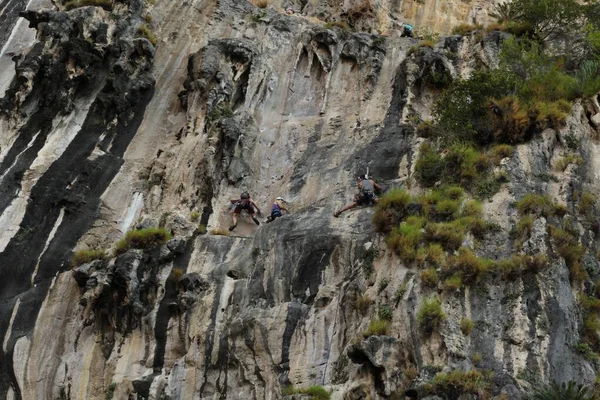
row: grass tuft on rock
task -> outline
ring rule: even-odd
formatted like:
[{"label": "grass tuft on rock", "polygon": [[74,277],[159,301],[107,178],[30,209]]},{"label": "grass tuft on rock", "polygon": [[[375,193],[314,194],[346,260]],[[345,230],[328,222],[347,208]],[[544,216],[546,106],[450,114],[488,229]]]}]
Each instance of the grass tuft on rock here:
[{"label": "grass tuft on rock", "polygon": [[95,250],[82,250],[78,251],[73,255],[72,260],[72,267],[76,267],[83,264],[89,263],[96,260],[102,260],[107,258],[107,254],[106,250],[101,250],[99,249]]},{"label": "grass tuft on rock", "polygon": [[376,336],[389,335],[391,327],[389,321],[380,319],[376,319],[371,321],[367,330],[363,332],[363,337],[367,338],[371,336]]},{"label": "grass tuft on rock", "polygon": [[424,334],[430,334],[440,328],[442,323],[446,320],[446,316],[442,309],[440,300],[436,297],[431,297],[423,302],[417,313],[417,320]]},{"label": "grass tuft on rock", "polygon": [[115,249],[116,255],[121,254],[131,249],[145,249],[154,246],[163,244],[171,239],[171,235],[165,228],[146,228],[148,229],[136,230],[128,232],[124,238],[117,242]]},{"label": "grass tuft on rock", "polygon": [[138,33],[147,38],[150,43],[154,46],[156,47],[157,43],[157,39],[153,32],[151,30],[146,24],[143,24],[138,27]]}]

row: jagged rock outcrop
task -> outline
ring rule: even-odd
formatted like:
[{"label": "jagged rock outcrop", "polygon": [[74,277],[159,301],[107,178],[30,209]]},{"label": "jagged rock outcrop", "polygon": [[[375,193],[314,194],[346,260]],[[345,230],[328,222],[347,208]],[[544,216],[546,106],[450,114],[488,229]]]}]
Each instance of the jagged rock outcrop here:
[{"label": "jagged rock outcrop", "polygon": [[[494,372],[489,393],[514,398],[537,382],[576,380],[587,384],[593,382],[597,367],[574,350],[583,322],[567,267],[546,233],[559,217],[537,217],[520,251],[527,255],[546,254],[552,259],[547,269],[494,280],[444,294],[441,305],[448,317],[439,332],[424,334],[417,320],[417,310],[432,291],[422,286],[416,270],[406,267],[373,229],[371,208],[358,209],[333,219],[332,213],[354,197],[356,176],[367,172],[387,189],[402,186],[421,191],[413,178],[416,158],[422,139],[416,135],[414,120],[428,120],[440,85],[482,66],[496,66],[503,33],[444,37],[433,48],[417,47],[417,40],[326,27],[297,14],[290,15],[237,0],[199,0],[180,3],[115,2],[111,12],[98,7],[82,7],[67,11],[28,11],[22,14],[38,32],[28,51],[15,59],[14,70],[0,103],[0,267],[6,278],[0,282],[0,397],[10,399],[59,398],[71,399],[136,398],[171,399],[245,398],[272,399],[302,397],[284,392],[289,387],[325,386],[334,399],[394,398],[410,388],[422,394],[438,371],[486,369]],[[597,191],[599,106],[596,100],[577,103],[562,130],[546,129],[498,165],[511,180],[483,206],[486,217],[500,228],[478,239],[468,236],[466,242],[485,258],[506,258],[516,251],[510,231],[518,217],[512,203],[530,192],[548,193],[565,206],[579,241],[586,247],[585,269],[600,272],[600,263],[590,250],[598,230],[578,212],[577,191]],[[219,235],[230,225],[230,201],[247,189],[266,214],[276,195],[290,200],[291,214],[258,227],[244,214],[232,236]],[[169,241],[113,255],[114,244],[129,230],[161,227],[174,236]],[[333,6],[318,2],[291,2],[309,15],[342,13],[356,3],[347,1]],[[585,161],[547,178],[554,162],[568,146],[575,146]],[[390,19],[400,10],[435,9],[444,3],[468,10],[473,5],[424,0],[423,5],[387,2]],[[107,249],[111,256],[70,268],[71,253],[83,249]],[[370,322],[385,309],[391,325],[386,335],[364,336]],[[461,332],[460,322],[465,316],[476,323],[468,337]],[[156,49],[141,27],[142,18],[158,38]],[[462,10],[436,25],[464,19]],[[406,14],[401,18],[426,20],[427,16]],[[356,303],[369,298],[364,313]]]}]

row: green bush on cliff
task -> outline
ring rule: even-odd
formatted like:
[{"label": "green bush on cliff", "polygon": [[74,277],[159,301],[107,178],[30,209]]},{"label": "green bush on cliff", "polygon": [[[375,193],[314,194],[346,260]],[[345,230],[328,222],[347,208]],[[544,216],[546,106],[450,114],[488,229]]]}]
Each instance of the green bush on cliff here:
[{"label": "green bush on cliff", "polygon": [[429,334],[438,330],[446,318],[446,316],[442,309],[440,300],[436,297],[432,297],[423,301],[417,315],[417,320],[424,334]]},{"label": "green bush on cliff", "polygon": [[487,371],[482,372],[477,370],[472,370],[467,372],[456,370],[446,373],[438,373],[430,384],[424,386],[424,394],[429,395],[436,395],[451,399],[457,399],[463,395],[470,394],[480,396],[479,398],[487,398],[491,385],[491,372]]},{"label": "green bush on cliff", "polygon": [[82,250],[74,253],[72,260],[72,266],[74,267],[97,260],[102,260],[106,258],[107,254],[105,250]]},{"label": "green bush on cliff", "polygon": [[151,30],[146,24],[143,24],[138,27],[138,33],[143,36],[147,38],[153,46],[157,46],[157,39],[153,32]]},{"label": "green bush on cliff", "polygon": [[330,400],[330,393],[326,389],[321,386],[313,386],[306,388],[297,388],[291,385],[282,390],[282,395],[287,396],[298,394],[310,395],[312,400]]},{"label": "green bush on cliff", "polygon": [[125,237],[116,244],[115,251],[117,255],[125,252],[130,249],[145,249],[149,247],[166,243],[167,241],[171,239],[171,235],[165,228],[146,228],[148,229],[136,230],[128,232]]},{"label": "green bush on cliff", "polygon": [[532,395],[528,397],[528,400],[591,400],[595,397],[593,394],[586,386],[573,381],[560,384],[554,381],[549,384],[541,386],[535,389]]}]

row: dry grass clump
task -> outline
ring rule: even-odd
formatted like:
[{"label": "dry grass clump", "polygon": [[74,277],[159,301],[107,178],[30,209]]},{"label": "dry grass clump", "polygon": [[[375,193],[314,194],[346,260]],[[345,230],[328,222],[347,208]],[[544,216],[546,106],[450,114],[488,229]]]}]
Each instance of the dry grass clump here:
[{"label": "dry grass clump", "polygon": [[572,153],[570,153],[558,159],[554,164],[554,169],[557,171],[564,172],[570,164],[580,165],[584,163],[584,159],[579,155]]},{"label": "dry grass clump", "polygon": [[73,0],[67,1],[64,5],[64,9],[67,11],[74,10],[72,9],[88,6],[94,6],[101,7],[108,11],[112,10],[112,2],[109,0]]},{"label": "dry grass clump", "polygon": [[362,315],[366,315],[372,303],[372,301],[368,295],[357,294],[354,304],[355,309]]},{"label": "dry grass clump", "polygon": [[136,230],[128,232],[125,237],[116,244],[115,251],[117,255],[125,252],[130,249],[142,249],[166,243],[167,241],[171,239],[171,235],[165,228],[146,228],[148,229]]},{"label": "dry grass clump", "polygon": [[210,231],[211,236],[212,235],[229,236],[230,236],[230,232],[226,229],[222,228],[215,228]]},{"label": "dry grass clump", "polygon": [[72,262],[72,267],[76,267],[83,264],[89,263],[96,260],[102,260],[106,258],[107,254],[105,250],[82,250],[77,252],[73,255]]},{"label": "dry grass clump", "polygon": [[474,326],[474,324],[472,320],[463,317],[461,320],[460,324],[460,328],[463,335],[468,336],[471,332]]},{"label": "dry grass clump", "polygon": [[389,335],[390,331],[390,322],[386,320],[381,320],[372,320],[369,325],[368,329],[363,333],[363,337],[367,338],[371,336],[376,336]]},{"label": "dry grass clump", "polygon": [[250,0],[250,4],[251,3],[257,7],[262,9],[266,8],[269,4],[269,0]]},{"label": "dry grass clump", "polygon": [[482,30],[483,28],[482,24],[477,24],[475,25],[463,23],[453,28],[452,33],[456,35],[459,35],[464,36],[470,33],[475,31]]}]

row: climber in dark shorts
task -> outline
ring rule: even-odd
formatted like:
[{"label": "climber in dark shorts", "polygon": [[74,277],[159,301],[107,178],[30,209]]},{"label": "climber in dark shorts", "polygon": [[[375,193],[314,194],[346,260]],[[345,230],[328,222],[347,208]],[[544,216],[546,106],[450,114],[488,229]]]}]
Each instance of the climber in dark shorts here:
[{"label": "climber in dark shorts", "polygon": [[237,218],[242,210],[246,210],[251,216],[256,225],[260,225],[259,221],[256,217],[256,212],[261,213],[260,209],[256,204],[250,197],[249,192],[243,192],[240,197],[240,199],[233,199],[229,201],[233,204],[235,204],[235,207],[232,218],[233,222],[232,226],[229,227],[229,231],[233,231],[237,225]]},{"label": "climber in dark shorts", "polygon": [[334,217],[338,217],[341,213],[345,211],[360,205],[368,205],[377,203],[378,199],[376,197],[374,192],[375,188],[382,191],[382,187],[370,179],[367,179],[365,175],[361,175],[358,179],[357,184],[359,191],[355,198],[354,202],[347,205],[338,211],[334,213]]}]

